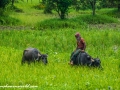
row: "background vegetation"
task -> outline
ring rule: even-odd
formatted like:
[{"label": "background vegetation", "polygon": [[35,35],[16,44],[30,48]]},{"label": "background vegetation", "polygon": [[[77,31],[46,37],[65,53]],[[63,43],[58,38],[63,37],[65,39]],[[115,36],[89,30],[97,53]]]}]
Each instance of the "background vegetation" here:
[{"label": "background vegetation", "polygon": [[[36,88],[6,88],[0,87],[0,89],[7,90],[19,89],[23,90],[30,90],[28,89],[37,90],[57,90],[55,89],[62,90],[103,90],[120,90],[119,82],[120,84],[120,79],[119,75],[120,71],[120,40],[119,41],[120,35],[120,13],[118,12],[118,8],[113,5],[112,8],[108,8],[96,9],[96,15],[94,16],[92,15],[92,11],[91,9],[75,11],[75,9],[71,8],[69,10],[69,14],[66,19],[62,20],[59,17],[56,11],[52,10],[52,14],[44,14],[44,9],[36,9],[35,10],[34,6],[39,6],[39,2],[41,0],[23,0],[25,1],[13,2],[14,8],[9,3],[6,7],[4,12],[2,8],[1,10],[2,13],[0,17],[0,54],[0,71],[1,75],[0,80],[0,86],[39,86]],[[75,49],[76,45],[76,41],[73,35],[77,32],[80,32],[82,37],[85,39],[87,45],[86,52],[90,54],[93,57],[99,57],[102,63],[103,70],[96,68],[91,68],[84,66],[71,66],[68,64],[70,59],[71,52]],[[48,65],[44,65],[42,62],[34,64],[32,64],[29,66],[26,64],[22,66],[21,62],[23,50],[28,47],[34,47],[39,49],[43,53],[48,53]],[[41,6],[44,8],[44,4],[40,4]]]}]

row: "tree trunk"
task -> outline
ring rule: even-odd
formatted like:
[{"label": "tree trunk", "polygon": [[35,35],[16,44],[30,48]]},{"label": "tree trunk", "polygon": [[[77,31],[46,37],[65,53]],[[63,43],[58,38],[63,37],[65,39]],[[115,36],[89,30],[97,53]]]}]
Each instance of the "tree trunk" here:
[{"label": "tree trunk", "polygon": [[60,18],[63,19],[65,19],[65,13],[63,12],[61,12]]},{"label": "tree trunk", "polygon": [[12,6],[14,6],[14,0],[12,0]]},{"label": "tree trunk", "polygon": [[95,13],[95,11],[96,7],[95,9],[96,5],[96,0],[92,0],[94,1],[90,1],[90,2],[92,9],[93,13],[92,13],[94,17]]},{"label": "tree trunk", "polygon": [[118,5],[118,10],[120,13],[120,2]]},{"label": "tree trunk", "polygon": [[93,17],[95,14],[95,3],[93,1]]}]

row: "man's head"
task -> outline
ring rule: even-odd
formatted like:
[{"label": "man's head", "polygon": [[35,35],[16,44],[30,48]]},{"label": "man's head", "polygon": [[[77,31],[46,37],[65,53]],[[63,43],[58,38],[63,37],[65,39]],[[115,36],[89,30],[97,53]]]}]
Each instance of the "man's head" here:
[{"label": "man's head", "polygon": [[75,35],[75,36],[78,42],[80,40],[81,36],[79,32],[78,31]]}]

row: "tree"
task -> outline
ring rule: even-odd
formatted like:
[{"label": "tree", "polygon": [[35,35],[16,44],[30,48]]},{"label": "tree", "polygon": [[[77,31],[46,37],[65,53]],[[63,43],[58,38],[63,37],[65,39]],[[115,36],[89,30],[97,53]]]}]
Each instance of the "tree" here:
[{"label": "tree", "polygon": [[4,9],[6,5],[11,1],[9,0],[0,0],[0,8],[3,8]]},{"label": "tree", "polygon": [[89,2],[92,8],[93,13],[91,14],[95,15],[96,5],[96,0],[89,0]]},{"label": "tree", "polygon": [[101,2],[101,6],[104,8],[118,8],[118,11],[120,11],[120,0],[102,0]]},{"label": "tree", "polygon": [[14,5],[15,0],[11,0],[12,4],[13,7]]},{"label": "tree", "polygon": [[95,15],[96,6],[97,0],[81,0],[82,2],[86,7],[84,8],[88,7],[86,8],[91,8],[92,10],[92,15]]},{"label": "tree", "polygon": [[96,7],[96,3],[100,3],[96,1],[99,1],[97,0],[77,0],[76,5],[78,6],[75,6],[79,9],[85,10],[86,9],[92,9],[92,15],[95,15],[95,11],[97,6]]},{"label": "tree", "polygon": [[68,16],[68,10],[72,3],[72,0],[53,0],[54,3],[56,7],[56,10],[61,19],[65,19],[66,17],[67,14]]},{"label": "tree", "polygon": [[75,10],[78,11],[80,10],[80,4],[81,6],[80,0],[72,0],[72,5]]}]

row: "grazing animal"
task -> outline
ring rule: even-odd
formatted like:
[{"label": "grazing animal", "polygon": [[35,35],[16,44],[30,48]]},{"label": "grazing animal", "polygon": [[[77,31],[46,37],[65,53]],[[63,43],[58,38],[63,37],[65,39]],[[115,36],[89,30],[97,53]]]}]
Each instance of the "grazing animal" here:
[{"label": "grazing animal", "polygon": [[97,67],[101,67],[102,69],[101,64],[101,62],[99,58],[95,58],[90,60],[92,61],[90,66]]},{"label": "grazing animal", "polygon": [[28,48],[24,50],[23,53],[21,64],[23,65],[27,60],[28,64],[30,64],[32,62],[36,63],[34,62],[37,61],[39,62],[41,59],[43,63],[46,64],[48,63],[47,59],[47,55],[45,54],[41,54],[40,51],[35,48]]},{"label": "grazing animal", "polygon": [[101,62],[99,58],[94,58],[96,59],[93,58],[85,52],[83,52],[79,53],[79,54],[73,62],[74,65],[83,65],[97,67],[101,67]]}]

